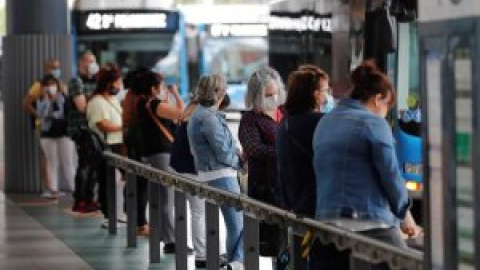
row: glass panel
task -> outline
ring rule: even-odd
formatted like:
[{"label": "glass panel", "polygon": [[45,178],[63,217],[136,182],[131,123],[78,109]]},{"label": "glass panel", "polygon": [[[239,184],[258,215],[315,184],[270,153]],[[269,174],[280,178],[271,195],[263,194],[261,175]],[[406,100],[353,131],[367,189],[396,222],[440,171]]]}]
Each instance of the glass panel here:
[{"label": "glass panel", "polygon": [[454,78],[456,114],[455,112],[456,129],[455,134],[456,156],[457,202],[457,206],[459,269],[474,269],[474,243],[473,230],[474,226],[473,215],[473,187],[472,148],[472,136],[473,124],[472,111],[472,68],[471,51],[467,48],[456,48],[454,51]]}]

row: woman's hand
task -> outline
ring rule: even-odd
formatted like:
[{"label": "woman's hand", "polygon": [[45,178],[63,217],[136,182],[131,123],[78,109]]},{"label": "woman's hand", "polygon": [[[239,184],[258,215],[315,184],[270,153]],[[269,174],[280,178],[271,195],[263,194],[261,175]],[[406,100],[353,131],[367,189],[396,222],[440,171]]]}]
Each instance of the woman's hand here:
[{"label": "woman's hand", "polygon": [[423,232],[422,228],[418,226],[412,216],[410,211],[408,211],[404,219],[401,224],[401,229],[404,234],[408,235],[409,238],[414,238],[418,236]]},{"label": "woman's hand", "polygon": [[172,85],[167,85],[167,91],[172,94],[175,95],[179,95],[178,88],[176,85],[170,84]]}]

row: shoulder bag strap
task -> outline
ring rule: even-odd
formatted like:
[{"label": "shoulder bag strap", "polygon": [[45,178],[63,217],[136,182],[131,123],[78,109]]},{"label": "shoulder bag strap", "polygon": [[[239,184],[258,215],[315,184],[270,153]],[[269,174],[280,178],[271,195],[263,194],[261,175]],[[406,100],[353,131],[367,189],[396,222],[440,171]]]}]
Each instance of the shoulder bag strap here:
[{"label": "shoulder bag strap", "polygon": [[174,142],[174,138],[170,131],[165,127],[153,113],[150,106],[149,107],[151,100],[149,100],[146,104],[146,108],[150,116],[155,123],[165,136],[172,144]]}]

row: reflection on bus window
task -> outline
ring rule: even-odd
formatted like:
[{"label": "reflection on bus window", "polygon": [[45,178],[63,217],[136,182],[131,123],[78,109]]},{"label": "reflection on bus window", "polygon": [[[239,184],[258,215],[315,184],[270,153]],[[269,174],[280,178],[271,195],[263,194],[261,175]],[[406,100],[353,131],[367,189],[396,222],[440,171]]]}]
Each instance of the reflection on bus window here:
[{"label": "reflection on bus window", "polygon": [[211,72],[218,72],[223,74],[226,76],[228,83],[244,83],[252,72],[258,68],[268,63],[267,42],[264,38],[237,38],[235,39],[209,39],[205,44],[205,63]]}]

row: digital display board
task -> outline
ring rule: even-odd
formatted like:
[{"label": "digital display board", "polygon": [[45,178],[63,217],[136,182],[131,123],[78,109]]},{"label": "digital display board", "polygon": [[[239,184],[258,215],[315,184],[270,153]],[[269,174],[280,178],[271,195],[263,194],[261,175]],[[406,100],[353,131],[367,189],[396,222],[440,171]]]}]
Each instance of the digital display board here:
[{"label": "digital display board", "polygon": [[89,11],[74,11],[74,17],[75,25],[77,33],[82,34],[97,34],[127,32],[174,32],[178,30],[179,26],[179,13],[174,11],[156,10],[93,10]]}]

